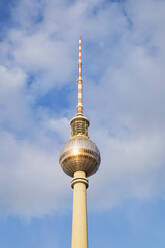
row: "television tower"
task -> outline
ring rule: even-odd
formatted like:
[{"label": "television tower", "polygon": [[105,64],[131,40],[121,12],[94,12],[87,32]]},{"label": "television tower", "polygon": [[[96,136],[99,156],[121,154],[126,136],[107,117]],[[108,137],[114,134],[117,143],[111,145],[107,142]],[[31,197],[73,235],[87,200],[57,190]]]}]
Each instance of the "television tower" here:
[{"label": "television tower", "polygon": [[71,128],[71,136],[69,140],[64,145],[61,151],[59,161],[63,170],[67,175],[72,177],[71,186],[73,189],[73,205],[72,228],[72,248],[88,248],[88,241],[87,218],[86,193],[86,189],[88,188],[88,177],[92,175],[97,171],[100,164],[100,153],[96,145],[89,139],[88,132],[89,122],[88,118],[84,116],[83,112],[82,91],[82,65],[81,46],[82,40],[80,35],[79,40],[79,48],[78,71],[78,97],[77,114],[72,118],[70,122]]}]

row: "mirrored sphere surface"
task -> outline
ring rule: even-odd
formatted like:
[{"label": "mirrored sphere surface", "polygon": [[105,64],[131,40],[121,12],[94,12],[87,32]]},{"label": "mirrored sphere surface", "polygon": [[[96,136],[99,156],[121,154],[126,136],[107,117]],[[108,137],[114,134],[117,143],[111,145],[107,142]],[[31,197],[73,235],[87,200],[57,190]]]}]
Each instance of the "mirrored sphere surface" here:
[{"label": "mirrored sphere surface", "polygon": [[61,151],[60,156],[60,163],[65,173],[70,176],[73,177],[75,171],[81,170],[85,171],[87,176],[90,176],[94,174],[97,170],[100,164],[100,153],[96,145],[89,139],[85,137],[77,137],[71,139],[67,142],[64,145]]}]

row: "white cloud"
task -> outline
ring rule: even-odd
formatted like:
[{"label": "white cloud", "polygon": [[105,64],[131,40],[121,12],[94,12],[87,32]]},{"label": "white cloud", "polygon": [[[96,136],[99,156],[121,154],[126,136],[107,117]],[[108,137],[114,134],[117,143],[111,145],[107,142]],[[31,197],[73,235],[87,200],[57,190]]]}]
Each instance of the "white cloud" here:
[{"label": "white cloud", "polygon": [[[38,216],[49,213],[60,208],[60,204],[68,205],[71,195],[68,178],[63,173],[58,164],[58,152],[61,145],[69,135],[68,124],[68,118],[63,116],[63,106],[61,106],[61,114],[49,111],[47,107],[37,105],[35,101],[55,87],[63,89],[64,85],[69,84],[76,76],[76,55],[77,39],[80,33],[83,35],[85,92],[85,109],[91,121],[90,136],[95,137],[96,143],[100,148],[102,156],[102,162],[99,172],[90,179],[89,200],[91,208],[109,208],[128,198],[148,199],[157,195],[162,196],[165,188],[163,180],[165,159],[164,154],[164,126],[165,122],[164,113],[165,98],[164,77],[164,45],[165,39],[163,29],[165,4],[161,1],[129,1],[122,3],[117,3],[98,1],[80,1],[69,3],[63,1],[21,1],[20,5],[13,9],[13,20],[18,24],[9,29],[5,40],[0,43],[1,55],[0,62],[1,86],[0,99],[1,143],[0,162],[1,179],[0,192],[0,208],[8,214],[18,214],[28,216]],[[29,75],[36,75],[30,86],[27,82]],[[69,117],[73,110],[68,109]],[[98,206],[98,195],[100,200]]]},{"label": "white cloud", "polygon": [[1,213],[8,215],[12,214],[17,215],[22,215],[27,217],[38,216],[49,213],[60,207],[62,211],[62,205],[70,195],[66,195],[68,187],[65,187],[65,179],[58,163],[58,152],[57,146],[52,149],[47,150],[38,145],[33,142],[33,144],[29,142],[20,140],[4,132],[0,132],[1,136],[0,167],[1,174],[0,187],[0,195],[1,203],[0,205]]},{"label": "white cloud", "polygon": [[4,66],[0,65],[0,73],[1,77],[0,86],[1,87],[0,94],[0,121],[3,126],[9,126],[13,129],[21,129],[21,125],[22,125],[26,124],[22,122],[27,119],[28,111],[29,113],[28,99],[28,95],[26,95],[26,89],[25,91],[26,81],[26,75],[20,68],[16,67],[8,68]]},{"label": "white cloud", "polygon": [[[97,201],[99,194],[100,204],[100,208],[113,206],[122,200],[136,197],[139,199],[147,199],[157,196],[164,197],[164,193],[165,185],[163,181],[165,171],[164,166],[165,162],[164,149],[165,144],[164,129],[165,120],[164,115],[165,96],[164,77],[164,63],[161,58],[164,53],[164,46],[162,46],[162,39],[165,40],[162,36],[163,24],[159,21],[164,19],[164,14],[160,19],[161,10],[162,6],[162,2],[150,1],[145,2],[139,1],[134,5],[132,0],[125,7],[129,10],[128,14],[133,24],[132,29],[122,38],[118,48],[121,51],[120,62],[117,66],[111,65],[106,70],[102,78],[98,80],[97,87],[92,81],[88,93],[88,102],[93,121],[97,120],[98,123],[97,128],[92,131],[92,135],[97,137],[97,143],[101,145],[102,157],[102,165],[100,169],[100,178],[99,174],[91,180],[94,187],[97,187],[96,195],[91,194],[92,201]],[[153,7],[158,14],[152,17],[152,11]],[[140,11],[143,7],[144,4],[143,15],[146,17],[143,19]],[[144,11],[146,6],[146,2],[148,2],[146,13]],[[96,100],[96,96],[99,96],[99,104]],[[94,110],[96,108],[99,114],[99,116]],[[149,26],[155,27],[150,30]],[[151,39],[145,40],[147,36]],[[113,50],[111,55],[114,56]],[[101,178],[105,178],[103,182]]]}]

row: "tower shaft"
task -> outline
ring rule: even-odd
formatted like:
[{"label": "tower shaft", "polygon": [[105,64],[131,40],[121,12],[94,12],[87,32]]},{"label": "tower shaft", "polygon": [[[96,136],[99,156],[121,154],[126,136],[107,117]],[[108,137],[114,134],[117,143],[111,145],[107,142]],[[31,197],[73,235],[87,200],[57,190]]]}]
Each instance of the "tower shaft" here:
[{"label": "tower shaft", "polygon": [[73,207],[72,226],[72,248],[88,248],[88,241],[87,222],[87,213],[86,194],[86,189],[88,185],[88,181],[86,177],[86,173],[83,171],[76,171],[72,180],[73,194]]}]

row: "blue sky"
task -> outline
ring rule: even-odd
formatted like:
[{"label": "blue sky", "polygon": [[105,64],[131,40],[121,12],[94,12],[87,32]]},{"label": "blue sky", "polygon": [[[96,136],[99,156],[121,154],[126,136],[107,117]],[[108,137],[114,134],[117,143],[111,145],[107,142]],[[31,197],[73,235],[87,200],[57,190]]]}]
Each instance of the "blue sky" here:
[{"label": "blue sky", "polygon": [[55,0],[14,0],[6,1],[0,0],[0,24],[1,28],[0,41],[0,148],[0,247],[7,248],[46,248],[71,246],[72,192],[70,185],[70,179],[62,171],[58,162],[60,148],[69,137],[69,121],[76,112],[77,84],[78,36],[82,34],[83,44],[84,113],[91,120],[90,136],[100,149],[102,158],[101,166],[97,174],[89,179],[90,185],[88,192],[88,212],[89,246],[97,248],[101,246],[117,248],[124,247],[137,247],[164,248],[165,238],[164,224],[165,220],[164,210],[165,204],[165,156],[164,152],[165,142],[165,91],[164,80],[165,42],[164,21],[165,2],[161,0],[137,0],[113,1],[93,0],[77,1]]}]

